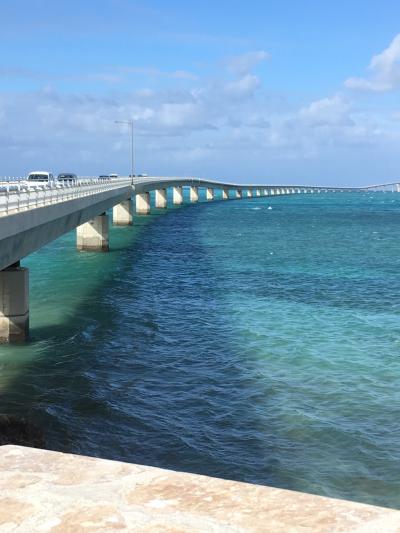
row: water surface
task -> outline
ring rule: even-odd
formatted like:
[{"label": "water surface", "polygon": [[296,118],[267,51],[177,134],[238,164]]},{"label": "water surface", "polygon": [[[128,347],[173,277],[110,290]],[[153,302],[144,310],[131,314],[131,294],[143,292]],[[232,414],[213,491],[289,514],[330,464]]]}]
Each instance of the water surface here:
[{"label": "water surface", "polygon": [[400,508],[400,362],[399,353],[400,331],[400,195],[389,193],[362,194],[319,194],[208,203],[156,212],[148,217],[135,217],[135,227],[111,229],[111,254],[77,253],[74,234],[67,235],[22,261],[31,274],[31,343],[0,348],[0,394],[2,411],[25,416],[44,428],[49,448],[289,488]]}]

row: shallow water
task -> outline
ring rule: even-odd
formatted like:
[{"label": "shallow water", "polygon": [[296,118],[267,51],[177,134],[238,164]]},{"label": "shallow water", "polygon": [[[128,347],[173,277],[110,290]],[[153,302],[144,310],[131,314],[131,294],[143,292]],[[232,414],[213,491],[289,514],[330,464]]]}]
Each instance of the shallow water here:
[{"label": "shallow water", "polygon": [[219,476],[400,508],[400,440],[399,419],[400,397],[400,247],[399,243],[400,195],[392,193],[319,194],[208,203],[156,212],[148,217],[135,217],[135,227],[111,229],[111,254],[79,253],[74,248],[75,234],[66,235],[22,262],[31,269],[31,343],[0,348],[1,411],[26,416],[44,428],[49,448]]}]

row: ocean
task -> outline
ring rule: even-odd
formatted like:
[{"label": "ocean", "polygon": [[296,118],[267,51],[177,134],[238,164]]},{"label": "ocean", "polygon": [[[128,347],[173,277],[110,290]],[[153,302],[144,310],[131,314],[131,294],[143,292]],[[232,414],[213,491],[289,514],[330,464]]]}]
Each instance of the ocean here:
[{"label": "ocean", "polygon": [[69,233],[21,262],[30,269],[30,342],[0,347],[0,412],[23,416],[43,429],[49,449],[157,466],[400,508],[400,195],[395,193],[330,193],[258,198],[205,203],[152,211],[150,216],[135,217],[133,227],[115,227],[110,230],[110,253],[77,252],[74,233]]}]

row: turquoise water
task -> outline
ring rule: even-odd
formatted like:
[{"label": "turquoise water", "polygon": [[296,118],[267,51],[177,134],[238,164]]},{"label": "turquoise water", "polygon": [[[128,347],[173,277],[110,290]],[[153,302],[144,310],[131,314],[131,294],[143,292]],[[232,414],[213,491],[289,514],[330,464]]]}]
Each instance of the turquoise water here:
[{"label": "turquoise water", "polygon": [[45,430],[49,448],[196,472],[400,508],[400,354],[400,243],[400,195],[391,193],[302,195],[193,205],[135,218],[135,227],[111,229],[111,254],[79,253],[74,248],[74,234],[67,235],[23,261],[31,273],[31,343],[0,348],[0,390],[2,411],[28,417]]}]

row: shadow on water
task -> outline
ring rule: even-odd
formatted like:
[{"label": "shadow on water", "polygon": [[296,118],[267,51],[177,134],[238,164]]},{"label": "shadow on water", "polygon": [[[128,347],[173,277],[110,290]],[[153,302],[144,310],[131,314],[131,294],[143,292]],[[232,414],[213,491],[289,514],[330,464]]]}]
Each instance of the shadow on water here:
[{"label": "shadow on water", "polygon": [[[234,328],[218,306],[218,291],[213,280],[213,268],[198,237],[195,210],[210,209],[206,204],[167,212],[162,216],[146,217],[145,231],[139,231],[127,247],[116,245],[110,252],[116,258],[109,262],[109,271],[82,298],[79,305],[64,316],[61,323],[32,325],[32,343],[11,349],[12,353],[2,360],[1,406],[3,412],[26,417],[45,430],[47,447],[57,450],[103,457],[242,480],[276,483],[273,471],[274,458],[254,435],[259,425],[258,403],[269,394],[267,390],[252,388],[252,383],[257,381],[257,370],[251,362],[242,360],[237,346],[230,346],[234,339]],[[46,298],[48,306],[63,307],[63,285]],[[76,255],[69,253],[68,257],[58,257],[68,269]],[[36,291],[35,307],[39,308],[43,294]],[[117,228],[112,231],[131,231]]]},{"label": "shadow on water", "polygon": [[[42,260],[38,253],[31,270],[44,268],[36,277],[31,316],[45,314],[32,327],[33,342],[25,346],[2,349],[0,388],[2,411],[27,418],[45,430],[48,448],[175,469],[397,506],[397,479],[387,479],[387,463],[379,462],[389,448],[376,427],[377,414],[367,404],[364,428],[353,412],[354,400],[347,403],[354,383],[350,372],[343,376],[333,363],[313,354],[303,335],[310,331],[305,328],[294,336],[286,309],[274,308],[265,316],[265,305],[305,303],[309,313],[323,302],[330,308],[343,308],[343,301],[335,302],[335,277],[329,267],[319,279],[308,275],[313,265],[298,273],[292,270],[313,235],[313,220],[307,227],[291,217],[290,210],[282,208],[283,201],[300,203],[298,199],[274,201],[274,219],[260,228],[256,210],[266,200],[194,206],[169,210],[163,215],[137,218],[137,228],[115,228],[111,234],[112,254],[78,254],[71,249],[73,239],[50,246]],[[261,258],[255,260],[254,236],[268,243]],[[290,226],[293,245],[286,248],[278,230]],[[327,283],[320,294],[310,294],[312,283]],[[381,453],[375,466],[370,468],[368,453]],[[354,288],[349,280],[342,284],[343,296]],[[291,318],[298,320],[298,308],[293,308]],[[275,311],[283,323],[272,323]],[[238,238],[242,246],[227,245]],[[395,419],[388,406],[385,416]],[[241,311],[246,298],[247,314]]]}]

